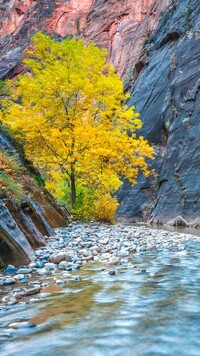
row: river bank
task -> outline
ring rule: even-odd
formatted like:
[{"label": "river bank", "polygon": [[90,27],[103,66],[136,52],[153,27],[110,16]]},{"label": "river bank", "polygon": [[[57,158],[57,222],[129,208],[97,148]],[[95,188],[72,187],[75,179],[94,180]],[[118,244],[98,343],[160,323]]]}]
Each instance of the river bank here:
[{"label": "river bank", "polygon": [[16,268],[10,265],[0,273],[0,281],[1,289],[0,298],[2,306],[7,306],[28,301],[35,302],[44,296],[44,291],[51,286],[64,286],[70,280],[79,277],[74,277],[74,273],[87,264],[100,264],[106,271],[109,275],[115,275],[115,266],[129,267],[132,256],[139,254],[145,254],[165,250],[178,251],[181,253],[185,250],[187,243],[191,242],[200,241],[200,237],[181,233],[154,229],[143,226],[105,225],[92,222],[87,224],[73,223],[66,228],[57,229],[55,236],[46,238],[47,244],[35,251],[35,261],[31,262],[28,266],[23,266]]},{"label": "river bank", "polygon": [[90,354],[97,356],[114,356],[127,355],[148,356],[153,355],[172,356],[176,355],[195,356],[199,354],[200,344],[199,336],[200,328],[199,318],[200,308],[200,262],[199,258],[200,248],[200,241],[199,237],[143,227],[118,225],[113,226],[92,223],[88,224],[73,224],[64,229],[57,229],[56,236],[48,238],[46,246],[35,251],[35,261],[28,265],[15,269],[10,265],[6,272],[1,272],[0,303],[0,352],[2,356],[19,356],[23,353],[32,356],[46,355],[51,356],[86,356]]}]

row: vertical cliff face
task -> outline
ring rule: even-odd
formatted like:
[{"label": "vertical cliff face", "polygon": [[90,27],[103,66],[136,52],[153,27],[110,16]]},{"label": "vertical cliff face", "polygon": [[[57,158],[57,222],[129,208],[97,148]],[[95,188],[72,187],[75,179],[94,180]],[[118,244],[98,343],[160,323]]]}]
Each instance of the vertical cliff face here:
[{"label": "vertical cliff face", "polygon": [[94,0],[69,0],[65,1],[61,0],[43,0],[39,1],[31,0],[3,0],[3,3],[0,8],[0,78],[12,77],[23,71],[23,67],[21,64],[24,49],[29,46],[30,38],[34,33],[36,31],[40,30],[56,36],[63,36],[70,35],[79,37],[82,32],[88,12]]},{"label": "vertical cliff face", "polygon": [[[141,53],[144,41],[148,38],[156,27],[160,14],[169,4],[171,0],[137,0],[133,2],[132,0],[118,0],[114,1],[96,0],[70,0],[66,1],[60,0],[44,0],[39,2],[34,0],[12,0],[7,2],[1,7],[0,46],[0,77],[13,76],[21,72],[23,69],[20,63],[23,56],[23,49],[28,46],[30,36],[37,30],[41,30],[46,31],[52,35],[57,35],[61,36],[72,35],[76,37],[83,37],[87,42],[93,41],[101,47],[107,48],[108,52],[108,59],[122,77],[126,81],[133,75],[137,61]],[[139,73],[141,65],[139,64],[137,70]]]},{"label": "vertical cliff face", "polygon": [[2,17],[1,24],[0,36],[15,34],[25,25],[29,27],[32,30],[46,30],[50,33],[56,33],[64,37],[66,34],[77,35],[82,29],[88,12],[94,0],[70,0],[66,1],[56,0],[41,1],[31,0],[12,0],[8,2],[5,1],[1,8],[1,13]]},{"label": "vertical cliff face", "polygon": [[165,222],[181,214],[190,221],[200,215],[199,150],[198,134],[199,130],[199,75],[200,61],[199,54],[200,4],[198,0],[127,0],[90,0],[80,1],[43,0],[39,1],[27,0],[17,0],[7,1],[3,0],[3,9],[1,6],[0,47],[0,78],[11,77],[22,71],[21,60],[24,48],[28,46],[30,35],[38,29],[44,30],[55,36],[62,36],[71,35],[84,38],[86,42],[94,41],[101,47],[106,47],[108,51],[108,60],[115,66],[131,93],[130,105],[136,105],[136,109],[141,113],[141,118],[144,123],[142,134],[155,146],[157,153],[153,166],[159,175],[151,180],[141,177],[137,185],[133,188],[126,182],[120,190],[118,196],[121,203],[118,213],[118,218],[137,220],[152,219],[156,222]]},{"label": "vertical cliff face", "polygon": [[157,24],[161,12],[165,9],[171,1],[167,0],[163,1],[147,0],[138,0],[134,1],[128,0],[124,0],[110,1],[103,0],[99,1],[95,1],[88,14],[83,35],[87,41],[93,40],[96,43],[101,47],[107,48],[108,52],[108,58],[110,63],[114,65],[118,73],[126,80],[133,74],[135,67],[142,50],[144,42],[151,35]]},{"label": "vertical cliff face", "polygon": [[[54,199],[43,187],[39,187],[34,179],[39,177],[37,171],[25,161],[19,148],[0,128],[0,151],[13,157],[14,161],[20,163],[21,172],[16,172],[16,180],[12,180],[12,176],[7,175],[6,180],[7,184],[2,184],[2,171],[4,174],[4,168],[0,159],[0,249],[0,268],[9,263],[13,263],[19,265],[30,261],[34,257],[33,249],[46,243],[44,236],[50,236],[54,234],[53,228],[68,225],[68,218],[67,211],[59,206]],[[20,197],[17,191],[19,182],[20,188]]]},{"label": "vertical cliff face", "polygon": [[126,217],[135,220],[151,217],[154,222],[166,222],[181,215],[190,222],[200,216],[200,201],[199,158],[200,146],[199,141],[200,119],[200,34],[199,30],[200,18],[200,4],[198,0],[178,1],[173,2],[161,16],[158,27],[153,34],[151,41],[146,44],[142,59],[146,61],[139,77],[132,86],[130,104],[135,104],[144,123],[142,134],[156,146],[157,156],[154,163],[158,176],[156,180],[152,181],[143,178],[133,189],[126,183],[119,192],[121,206],[117,215],[122,218]]}]

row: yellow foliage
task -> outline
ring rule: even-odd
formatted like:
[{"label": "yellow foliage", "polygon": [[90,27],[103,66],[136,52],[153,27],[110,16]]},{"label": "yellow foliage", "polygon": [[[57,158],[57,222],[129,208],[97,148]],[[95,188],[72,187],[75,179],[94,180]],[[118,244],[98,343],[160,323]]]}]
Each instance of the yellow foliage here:
[{"label": "yellow foliage", "polygon": [[113,222],[114,220],[115,214],[117,209],[119,205],[118,201],[117,201],[116,197],[111,197],[111,195],[107,193],[108,194],[98,196],[98,198],[94,206],[93,215],[94,219],[101,222]]},{"label": "yellow foliage", "polygon": [[[9,81],[8,85],[12,90],[13,103],[2,120],[12,129],[24,146],[26,156],[30,160],[50,178],[48,185],[52,192],[58,191],[62,181],[66,180],[71,188],[71,202],[74,207],[76,195],[76,185],[87,186],[92,190],[102,193],[113,193],[120,187],[122,175],[134,184],[140,169],[145,174],[149,174],[146,158],[152,159],[154,153],[152,148],[144,138],[136,136],[136,131],[142,127],[142,123],[134,108],[122,104],[129,97],[124,92],[123,83],[115,72],[114,68],[106,63],[106,51],[98,48],[91,42],[87,47],[82,40],[66,39],[62,42],[58,42],[39,32],[32,37],[32,51],[26,51],[29,58],[23,61],[29,67],[30,73],[20,75],[16,81]],[[20,96],[20,101],[15,100]]]}]

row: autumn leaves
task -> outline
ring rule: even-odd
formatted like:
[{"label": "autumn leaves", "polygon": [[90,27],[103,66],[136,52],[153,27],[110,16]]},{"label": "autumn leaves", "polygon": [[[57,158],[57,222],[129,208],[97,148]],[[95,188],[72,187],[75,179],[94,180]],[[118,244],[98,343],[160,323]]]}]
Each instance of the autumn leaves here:
[{"label": "autumn leaves", "polygon": [[[27,51],[28,58],[24,62],[29,70],[26,74],[20,75],[16,81],[7,83],[12,89],[13,103],[4,116],[4,123],[10,127],[24,146],[25,154],[40,170],[45,177],[47,187],[53,194],[67,202],[75,211],[88,218],[94,215],[101,220],[112,220],[117,206],[116,198],[112,197],[122,183],[122,176],[134,184],[140,169],[145,174],[149,174],[146,158],[153,158],[153,149],[143,137],[137,137],[135,131],[141,128],[142,124],[134,108],[123,104],[129,96],[124,93],[123,84],[115,72],[114,68],[106,63],[106,51],[98,49],[93,42],[86,47],[82,40],[68,39],[58,42],[48,36],[37,32],[32,39],[32,50]],[[109,214],[104,208],[108,206]]]}]

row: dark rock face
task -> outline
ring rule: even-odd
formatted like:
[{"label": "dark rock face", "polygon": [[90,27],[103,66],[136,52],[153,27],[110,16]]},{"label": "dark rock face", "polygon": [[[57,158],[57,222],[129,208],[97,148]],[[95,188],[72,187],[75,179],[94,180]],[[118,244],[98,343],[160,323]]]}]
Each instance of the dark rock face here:
[{"label": "dark rock face", "polygon": [[[21,72],[23,68],[20,63],[23,54],[23,50],[28,44],[29,38],[34,31],[40,29],[45,30],[52,34],[64,36],[70,33],[74,35],[82,35],[87,41],[94,40],[98,45],[107,47],[109,59],[115,66],[126,82],[126,86],[131,92],[130,105],[135,105],[144,123],[142,133],[155,147],[157,154],[155,161],[151,164],[158,174],[155,178],[149,179],[142,177],[138,178],[139,183],[132,188],[126,181],[117,194],[121,204],[117,215],[119,219],[135,221],[151,220],[155,222],[166,222],[174,219],[180,215],[189,222],[193,221],[200,216],[200,185],[199,172],[200,166],[199,151],[200,145],[198,136],[200,129],[199,119],[200,103],[199,93],[200,81],[200,57],[199,53],[200,43],[200,5],[199,0],[176,0],[112,1],[98,0],[72,1],[49,1],[37,2],[29,0],[22,2],[15,0],[10,0],[11,8],[7,8],[6,13],[2,13],[2,37],[0,41],[0,78],[12,77]],[[51,216],[51,225],[56,226],[61,212],[57,213],[57,208],[52,212],[51,198],[45,193],[45,199],[36,191],[34,199],[42,208],[42,213],[45,218]],[[84,5],[79,12],[77,4]],[[21,220],[24,216],[28,212],[21,212]],[[79,18],[81,25],[78,32]],[[40,227],[40,234],[44,234]]]},{"label": "dark rock face", "polygon": [[[0,253],[0,267],[4,266],[7,263],[11,261],[18,264],[29,262],[33,257],[33,251],[26,237],[20,229],[17,223],[13,218],[8,209],[5,205],[3,201],[0,201],[0,244],[1,248]],[[43,243],[44,245],[44,240]]]},{"label": "dark rock face", "polygon": [[200,129],[200,35],[199,27],[200,19],[200,4],[198,0],[183,1],[179,0],[173,3],[163,15],[157,29],[154,33],[154,42],[146,48],[149,53],[150,59],[145,65],[133,87],[130,104],[135,105],[144,123],[142,134],[156,146],[158,154],[153,164],[159,175],[155,189],[151,189],[151,182],[148,178],[131,189],[126,183],[119,192],[120,200],[124,202],[119,209],[118,218],[130,218],[134,220],[143,220],[146,210],[154,223],[164,223],[180,215],[190,222],[200,215],[200,180],[199,176],[200,170],[200,143],[199,139]]},{"label": "dark rock face", "polygon": [[[54,234],[53,228],[67,225],[68,221],[68,216],[66,211],[59,206],[57,204],[54,199],[44,188],[40,188],[33,184],[31,180],[24,183],[26,194],[24,194],[22,202],[20,204],[11,199],[0,192],[0,267],[2,267],[8,263],[12,263],[16,266],[22,264],[28,263],[33,257],[33,249],[45,244],[45,240],[44,236],[50,236]],[[21,163],[25,165],[26,163],[20,152],[12,141],[0,130],[0,149],[5,151],[15,156],[16,160],[20,160]],[[34,173],[37,174],[36,170]]]}]

